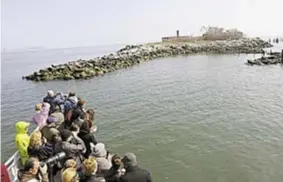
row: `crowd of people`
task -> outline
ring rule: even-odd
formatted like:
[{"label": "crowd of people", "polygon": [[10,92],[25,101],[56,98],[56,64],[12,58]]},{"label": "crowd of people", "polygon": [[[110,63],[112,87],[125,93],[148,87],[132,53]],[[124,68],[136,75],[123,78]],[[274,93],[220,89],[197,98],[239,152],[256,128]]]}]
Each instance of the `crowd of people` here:
[{"label": "crowd of people", "polygon": [[[112,154],[106,149],[105,144],[97,141],[95,135],[97,128],[95,122],[95,114],[94,110],[85,108],[86,103],[83,99],[76,96],[76,93],[69,93],[68,95],[61,93],[54,93],[51,89],[40,104],[35,105],[35,114],[31,122],[23,121],[18,121],[15,125],[16,131],[15,142],[19,153],[21,166],[18,175],[19,182],[51,182],[55,181],[72,182],[152,182],[151,174],[146,170],[139,168],[135,154],[131,153],[127,153],[122,157],[116,154]],[[36,123],[38,129],[29,136],[28,131],[31,123]]]}]

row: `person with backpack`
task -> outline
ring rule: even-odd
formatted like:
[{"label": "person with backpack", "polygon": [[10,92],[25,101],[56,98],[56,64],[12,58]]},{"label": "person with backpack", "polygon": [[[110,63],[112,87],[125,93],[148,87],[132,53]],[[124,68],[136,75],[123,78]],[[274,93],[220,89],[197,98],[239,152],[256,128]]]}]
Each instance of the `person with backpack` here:
[{"label": "person with backpack", "polygon": [[64,103],[64,113],[67,114],[68,112],[76,107],[78,102],[78,99],[75,93],[70,92]]},{"label": "person with backpack", "polygon": [[48,117],[47,121],[47,125],[44,126],[41,130],[42,135],[48,142],[52,142],[54,137],[54,136],[58,136],[60,132],[59,131],[56,127],[56,120],[55,118],[50,116],[51,117]]},{"label": "person with backpack", "polygon": [[48,94],[43,98],[43,102],[49,103],[50,104],[52,100],[53,100],[55,96],[54,91],[50,90],[46,93]]},{"label": "person with backpack", "polygon": [[57,107],[59,108],[59,112],[60,110],[63,114],[64,112],[64,108],[65,98],[63,93],[62,92],[58,92],[60,93],[57,93],[49,103],[51,105],[49,114],[53,114],[51,113],[56,112],[57,109],[58,111]]},{"label": "person with backpack", "polygon": [[64,107],[65,129],[69,129],[73,121],[71,120],[72,118],[73,110],[77,107],[78,99],[79,98],[77,98],[75,93],[69,93],[69,95],[67,99],[65,100]]},{"label": "person with backpack", "polygon": [[49,115],[51,116],[50,117],[54,118],[54,122],[55,128],[59,129],[60,126],[64,123],[65,119],[64,115],[61,111],[59,106],[57,105],[55,108],[53,113]]}]

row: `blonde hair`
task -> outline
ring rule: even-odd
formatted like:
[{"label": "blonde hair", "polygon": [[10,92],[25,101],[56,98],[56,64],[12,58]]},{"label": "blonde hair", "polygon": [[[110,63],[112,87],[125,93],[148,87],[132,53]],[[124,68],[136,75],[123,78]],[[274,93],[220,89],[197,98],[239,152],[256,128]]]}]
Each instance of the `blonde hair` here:
[{"label": "blonde hair", "polygon": [[76,168],[67,168],[67,169],[63,171],[61,178],[61,181],[64,182],[74,182],[78,181],[76,179],[77,173]]},{"label": "blonde hair", "polygon": [[40,103],[38,104],[36,104],[35,107],[35,111],[41,111],[42,109],[42,104]]},{"label": "blonde hair", "polygon": [[30,140],[29,147],[34,148],[39,147],[42,143],[41,144],[41,139],[42,135],[40,131],[37,131],[33,133],[32,134],[30,138]]},{"label": "blonde hair", "polygon": [[88,175],[90,175],[96,172],[97,170],[97,162],[95,157],[92,156],[91,155],[88,159],[84,160],[83,165],[84,163],[85,173]]},{"label": "blonde hair", "polygon": [[76,164],[77,164],[75,160],[73,159],[69,159],[65,162],[64,167],[67,168],[76,168]]}]

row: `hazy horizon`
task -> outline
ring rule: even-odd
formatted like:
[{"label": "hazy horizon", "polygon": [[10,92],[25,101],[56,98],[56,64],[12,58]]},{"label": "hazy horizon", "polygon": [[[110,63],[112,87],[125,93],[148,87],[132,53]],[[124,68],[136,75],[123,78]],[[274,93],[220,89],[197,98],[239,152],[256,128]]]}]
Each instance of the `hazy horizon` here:
[{"label": "hazy horizon", "polygon": [[245,33],[249,36],[283,36],[283,25],[280,24],[280,11],[282,6],[280,0],[271,0],[267,2],[262,0],[235,1],[227,0],[215,0],[212,2],[208,0],[201,0],[197,1],[187,0],[177,0],[173,1],[165,0],[150,0],[136,1],[124,0],[116,1],[107,0],[99,2],[88,0],[77,1],[73,0],[64,0],[58,1],[52,0],[46,1],[24,0],[26,1],[8,0],[2,0],[2,12],[1,51],[8,51],[20,49],[38,48],[51,49],[55,48],[84,47],[119,44],[151,42],[152,41],[160,41],[161,37],[175,35],[176,30],[180,30],[181,35],[187,34],[198,35],[201,27],[207,25],[224,27],[225,28],[237,28]]}]

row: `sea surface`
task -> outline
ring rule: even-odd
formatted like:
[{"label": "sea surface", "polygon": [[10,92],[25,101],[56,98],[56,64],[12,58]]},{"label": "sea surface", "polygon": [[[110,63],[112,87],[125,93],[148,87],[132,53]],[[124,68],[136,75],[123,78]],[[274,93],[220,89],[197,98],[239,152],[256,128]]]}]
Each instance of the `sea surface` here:
[{"label": "sea surface", "polygon": [[130,68],[87,80],[57,81],[36,83],[20,79],[23,75],[27,75],[44,67],[82,58],[90,58],[116,51],[121,45],[110,46],[44,50],[34,50],[2,53],[1,116],[1,162],[7,160],[15,151],[15,145],[13,140],[15,132],[14,125],[18,120],[30,121],[34,113],[34,105],[39,103],[48,90],[61,91],[66,93],[73,91],[86,100],[88,108],[96,108],[96,122],[98,126],[97,139],[105,143],[107,148],[111,151],[122,155],[126,152],[134,152],[137,156],[140,166],[147,169],[151,172],[155,182],[258,182],[282,182],[283,178],[283,67],[279,65],[267,66],[262,67],[245,65],[246,59],[255,57],[259,55],[198,55],[164,58],[151,61]]}]

